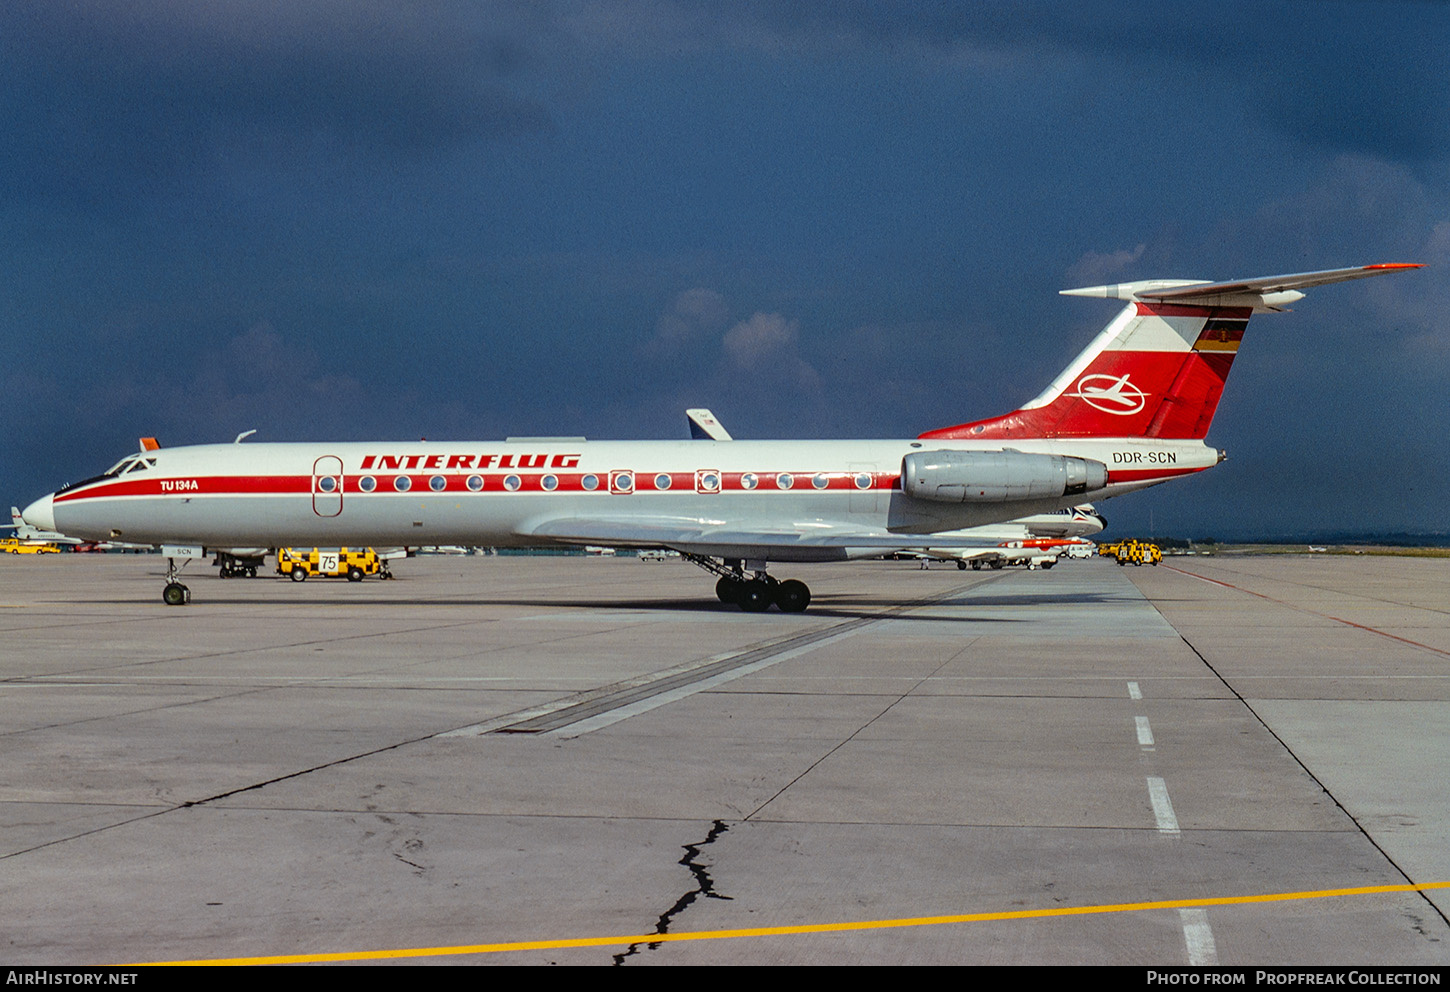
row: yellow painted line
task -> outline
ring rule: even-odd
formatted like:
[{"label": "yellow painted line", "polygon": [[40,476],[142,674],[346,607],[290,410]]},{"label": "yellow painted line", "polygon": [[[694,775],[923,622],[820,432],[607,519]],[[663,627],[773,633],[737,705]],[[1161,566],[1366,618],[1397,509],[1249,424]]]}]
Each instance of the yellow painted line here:
[{"label": "yellow painted line", "polygon": [[298,964],[486,954],[530,950],[548,950],[655,943],[814,934],[995,921],[1048,918],[1171,909],[1257,904],[1351,896],[1414,892],[1450,887],[1450,881],[1417,884],[1391,885],[1210,898],[923,917],[743,929],[527,941],[486,944],[237,958],[144,962],[115,967],[168,966]]}]

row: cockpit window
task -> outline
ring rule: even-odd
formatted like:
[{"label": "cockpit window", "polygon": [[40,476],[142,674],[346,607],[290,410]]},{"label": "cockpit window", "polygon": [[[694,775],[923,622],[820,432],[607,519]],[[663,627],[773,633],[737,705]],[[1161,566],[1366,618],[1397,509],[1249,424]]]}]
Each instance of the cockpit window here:
[{"label": "cockpit window", "polygon": [[102,475],[96,478],[103,478],[114,477],[136,471],[143,471],[153,467],[156,462],[155,457],[147,457],[140,453],[135,453],[124,458]]},{"label": "cockpit window", "polygon": [[103,474],[65,485],[59,491],[64,491],[87,485],[133,472],[143,471],[156,467],[156,456],[148,456],[143,453],[135,453],[127,456],[113,466]]}]

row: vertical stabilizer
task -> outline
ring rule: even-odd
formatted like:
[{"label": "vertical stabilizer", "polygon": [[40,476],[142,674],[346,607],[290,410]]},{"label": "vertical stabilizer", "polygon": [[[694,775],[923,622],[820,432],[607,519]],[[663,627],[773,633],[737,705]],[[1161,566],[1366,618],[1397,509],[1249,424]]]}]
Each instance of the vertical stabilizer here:
[{"label": "vertical stabilizer", "polygon": [[1420,267],[1412,264],[1388,264],[1219,283],[1179,280],[1153,280],[1062,291],[1066,295],[1127,300],[1128,305],[1040,396],[1010,414],[922,433],[921,438],[960,439],[1003,439],[1083,437],[1149,437],[1175,439],[1205,438],[1251,314],[1276,312],[1305,295],[1299,289]]}]

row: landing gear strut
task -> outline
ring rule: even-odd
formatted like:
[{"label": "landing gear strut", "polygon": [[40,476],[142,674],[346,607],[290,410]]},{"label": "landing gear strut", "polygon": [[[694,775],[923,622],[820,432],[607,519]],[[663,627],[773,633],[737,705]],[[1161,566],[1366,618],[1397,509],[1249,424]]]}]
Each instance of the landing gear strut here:
[{"label": "landing gear strut", "polygon": [[170,606],[187,605],[191,600],[191,594],[189,588],[177,580],[180,570],[176,563],[174,558],[168,558],[167,583],[163,591],[163,601]]},{"label": "landing gear strut", "polygon": [[809,604],[811,595],[808,585],[798,580],[778,580],[772,577],[762,568],[753,570],[748,578],[742,561],[738,559],[721,560],[686,552],[680,552],[683,558],[718,576],[715,591],[718,599],[724,603],[737,605],[745,612],[764,612],[773,604],[784,612],[803,612]]}]

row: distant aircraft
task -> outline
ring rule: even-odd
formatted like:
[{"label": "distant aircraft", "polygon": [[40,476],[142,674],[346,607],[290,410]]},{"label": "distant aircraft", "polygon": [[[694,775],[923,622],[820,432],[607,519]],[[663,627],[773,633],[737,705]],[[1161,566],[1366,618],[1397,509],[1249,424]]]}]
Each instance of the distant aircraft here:
[{"label": "distant aircraft", "polygon": [[1093,544],[1085,539],[1104,530],[1106,522],[1090,503],[1080,506],[1027,517],[1014,521],[961,531],[951,536],[976,537],[979,542],[975,548],[931,548],[919,553],[924,557],[956,562],[960,568],[980,569],[984,564],[998,569],[1008,564],[1026,564],[1031,568],[1050,568],[1070,549]]},{"label": "distant aircraft", "polygon": [[142,550],[150,550],[152,546],[103,541],[91,541],[65,535],[53,530],[43,530],[28,523],[24,520],[19,508],[11,506],[12,525],[0,525],[0,529],[14,529],[16,543],[35,545],[64,545],[73,547],[76,551],[101,551],[115,549]]},{"label": "distant aircraft", "polygon": [[79,539],[69,537],[53,530],[43,530],[25,521],[18,507],[11,506],[12,525],[0,525],[0,529],[15,529],[15,539],[22,543],[79,545],[83,542]]},{"label": "distant aircraft", "polygon": [[190,591],[177,580],[176,561],[205,556],[206,547],[459,545],[668,547],[719,577],[716,593],[749,611],[806,609],[811,591],[799,580],[779,581],[766,571],[770,562],[842,561],[900,549],[972,548],[974,539],[949,536],[958,531],[1109,498],[1212,468],[1225,456],[1203,442],[1250,315],[1279,310],[1318,285],[1400,272],[1418,265],[1389,264],[1217,283],[1183,280],[1150,280],[1064,291],[1070,295],[1122,300],[1126,307],[1037,398],[1006,415],[926,432],[914,440],[589,442],[579,439],[524,438],[439,444],[390,442],[201,445],[137,452],[100,475],[39,498],[24,510],[26,522],[79,537],[161,544],[171,563],[162,599],[173,606],[187,603]]}]

